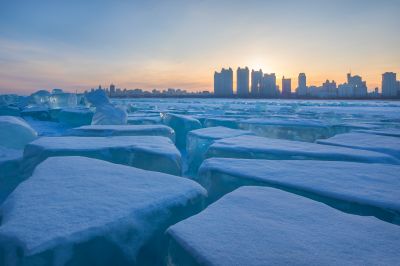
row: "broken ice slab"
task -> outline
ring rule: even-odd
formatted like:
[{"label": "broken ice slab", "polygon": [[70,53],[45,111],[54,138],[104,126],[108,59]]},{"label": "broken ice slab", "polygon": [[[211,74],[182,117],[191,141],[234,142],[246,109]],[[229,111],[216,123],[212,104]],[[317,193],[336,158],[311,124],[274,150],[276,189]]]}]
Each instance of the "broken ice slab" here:
[{"label": "broken ice slab", "polygon": [[372,217],[366,217],[344,213],[321,203],[300,196],[271,188],[261,187],[242,187],[227,195],[207,208],[202,212],[172,226],[167,230],[170,240],[168,260],[171,265],[217,265],[221,266],[240,265],[252,266],[265,265],[397,265],[400,252],[400,233],[399,226],[384,222]]},{"label": "broken ice slab", "polygon": [[208,190],[208,202],[213,202],[227,193],[241,186],[252,185],[273,187],[313,199],[327,204],[333,207],[349,213],[373,216],[392,223],[400,224],[400,186],[399,165],[358,163],[350,162],[328,161],[272,160],[212,158],[205,161],[200,168],[198,176],[195,180]]},{"label": "broken ice slab", "polygon": [[22,165],[24,174],[28,176],[37,165],[48,157],[63,156],[81,156],[99,159],[116,163],[135,167],[147,170],[162,172],[175,175],[181,175],[181,155],[173,143],[169,138],[157,136],[119,136],[115,137],[43,137],[36,140],[27,145],[24,151],[24,157]]},{"label": "broken ice slab", "polygon": [[18,149],[23,149],[26,144],[34,140],[37,136],[37,132],[24,120],[18,117],[12,116],[0,116],[0,145],[7,148]]},{"label": "broken ice slab", "polygon": [[192,130],[198,129],[202,127],[200,121],[190,116],[174,114],[170,113],[162,113],[161,116],[163,123],[174,129],[176,136],[176,143],[177,147],[181,149],[185,149],[186,147],[186,141],[187,133]]},{"label": "broken ice slab", "polygon": [[167,126],[163,125],[89,125],[71,129],[70,135],[77,136],[103,137],[110,136],[162,136],[170,138],[173,141],[175,141],[175,134],[173,129]]},{"label": "broken ice slab", "polygon": [[88,108],[63,108],[65,109],[61,109],[60,113],[58,115],[58,119],[60,123],[62,123],[66,124],[70,126],[76,126],[90,125],[94,114],[94,112]]},{"label": "broken ice slab", "polygon": [[400,137],[400,128],[386,128],[384,129],[363,130],[356,130],[356,132],[372,134],[384,136],[396,137]]},{"label": "broken ice slab", "polygon": [[335,146],[371,151],[384,153],[400,159],[400,139],[396,137],[386,136],[372,134],[353,132],[352,133],[340,134],[325,140],[318,140],[317,143]]},{"label": "broken ice slab", "polygon": [[42,121],[50,121],[53,119],[47,107],[26,107],[28,108],[24,108],[21,112],[21,116],[25,117],[25,116],[34,118],[35,119]]},{"label": "broken ice slab", "polygon": [[288,160],[313,160],[336,161],[348,161],[374,163],[400,164],[399,160],[387,154],[371,151],[361,151],[357,149],[312,143],[279,139],[267,138],[255,136],[240,136],[218,140],[213,144],[209,148],[206,155],[207,158],[214,157],[220,157],[252,159]]},{"label": "broken ice slab", "polygon": [[239,123],[239,127],[243,129],[249,130],[260,136],[272,138],[285,139],[301,141],[313,142],[317,139],[322,138],[327,138],[333,136],[334,132],[330,128],[330,127],[320,121],[316,120],[304,119],[282,119],[274,118],[270,119],[264,118],[252,118],[250,119],[244,120]]},{"label": "broken ice slab", "polygon": [[49,96],[49,100],[48,101],[49,107],[53,109],[64,108],[71,108],[76,107],[78,103],[77,100],[77,95],[74,93],[67,93],[61,92],[59,93],[54,93]]},{"label": "broken ice slab", "polygon": [[15,187],[19,182],[18,178],[19,174],[20,164],[22,160],[23,152],[22,150],[6,148],[0,145],[0,205],[7,196]]},{"label": "broken ice slab", "polygon": [[201,164],[204,159],[209,146],[219,139],[239,136],[244,135],[253,135],[253,133],[249,131],[234,129],[219,126],[217,127],[208,127],[190,131],[187,136],[187,145],[186,149],[188,157],[188,172],[192,174],[197,173],[198,168]]},{"label": "broken ice slab", "polygon": [[147,116],[128,116],[128,118],[127,123],[131,125],[151,125],[163,123],[160,116],[151,116],[145,115]]},{"label": "broken ice slab", "polygon": [[153,172],[83,157],[57,157],[48,159],[38,166],[31,177],[19,185],[10,195],[1,207],[2,223],[0,229],[0,265],[135,265],[160,265],[166,251],[166,242],[164,231],[171,225],[201,210],[206,192],[200,185],[188,179],[157,172]]},{"label": "broken ice slab", "polygon": [[239,119],[235,118],[227,117],[215,117],[213,118],[206,118],[204,122],[204,126],[207,127],[214,127],[221,126],[230,128],[234,129],[238,129],[239,127],[238,125]]}]

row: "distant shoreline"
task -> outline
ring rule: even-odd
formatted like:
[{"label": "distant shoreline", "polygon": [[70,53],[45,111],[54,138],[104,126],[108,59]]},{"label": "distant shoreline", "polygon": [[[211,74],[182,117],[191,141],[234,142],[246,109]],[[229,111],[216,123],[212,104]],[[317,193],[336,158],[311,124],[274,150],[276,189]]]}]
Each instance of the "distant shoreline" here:
[{"label": "distant shoreline", "polygon": [[313,97],[291,98],[287,98],[277,97],[273,98],[253,97],[228,97],[208,96],[192,95],[168,96],[162,95],[164,96],[151,96],[145,95],[147,96],[113,96],[109,98],[114,99],[153,99],[151,98],[169,99],[173,98],[177,99],[181,98],[183,99],[187,98],[208,99],[222,99],[253,100],[313,100],[326,101],[338,100],[359,101],[400,101],[400,98],[380,98],[382,97],[376,98],[319,98]]}]

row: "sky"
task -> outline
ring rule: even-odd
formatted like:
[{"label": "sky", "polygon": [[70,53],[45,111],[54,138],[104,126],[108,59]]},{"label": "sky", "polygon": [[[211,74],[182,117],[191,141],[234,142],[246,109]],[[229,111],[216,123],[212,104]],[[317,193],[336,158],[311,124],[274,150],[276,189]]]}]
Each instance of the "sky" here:
[{"label": "sky", "polygon": [[319,85],[327,79],[341,83],[345,82],[347,72],[360,75],[365,79],[370,90],[380,86],[382,73],[389,71],[400,73],[400,0],[282,0],[276,1],[196,0],[125,1],[119,0],[86,0],[44,1],[0,0],[0,93],[11,93],[28,94],[39,89],[61,88],[68,91],[83,90],[112,83],[121,88],[180,88],[192,91],[213,90],[213,73],[223,67],[232,67],[235,72],[238,66],[247,66],[251,69],[263,69],[264,73],[276,73],[279,81],[283,76],[292,78],[292,88],[296,88],[298,72],[306,72],[308,85]]}]

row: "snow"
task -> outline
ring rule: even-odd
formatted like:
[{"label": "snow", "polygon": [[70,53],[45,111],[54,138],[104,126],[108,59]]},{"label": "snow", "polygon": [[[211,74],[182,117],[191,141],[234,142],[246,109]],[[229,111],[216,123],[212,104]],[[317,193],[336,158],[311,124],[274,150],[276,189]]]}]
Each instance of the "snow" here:
[{"label": "snow", "polygon": [[64,265],[70,262],[76,265],[114,265],[118,263],[131,264],[145,260],[157,262],[163,259],[157,256],[160,248],[165,249],[165,237],[163,233],[167,227],[199,211],[206,193],[202,187],[191,180],[161,173],[153,172],[82,157],[58,157],[48,159],[37,167],[32,177],[20,184],[4,203],[1,208],[2,222],[0,229],[0,240],[5,250],[6,265],[18,264],[31,265],[41,261],[40,265]]},{"label": "snow", "polygon": [[333,134],[332,130],[328,126],[321,122],[317,120],[303,119],[281,119],[275,118],[271,119],[261,118],[254,118],[241,121],[239,125],[240,128],[253,131],[257,135],[265,137],[274,138],[294,140],[302,141],[313,142],[317,139],[322,138],[326,138],[332,136]]},{"label": "snow", "polygon": [[337,135],[331,138],[324,140],[318,140],[317,143],[336,146],[365,150],[385,153],[400,159],[400,139],[396,137],[385,136],[370,134],[353,132],[351,133]]},{"label": "snow", "polygon": [[187,133],[190,131],[201,128],[202,126],[199,120],[189,116],[169,113],[162,113],[161,116],[163,123],[174,129],[176,136],[176,143],[177,147],[181,149],[185,149],[186,147],[186,141]]},{"label": "snow", "polygon": [[372,215],[389,222],[400,224],[400,176],[396,173],[400,172],[400,165],[395,165],[329,161],[271,160],[216,158],[205,160],[200,169],[198,177],[194,179],[207,189],[210,201],[214,201],[231,191],[241,186],[251,185],[268,186],[280,189],[323,202],[331,206],[346,212],[367,215]]},{"label": "snow", "polygon": [[26,144],[34,140],[37,136],[36,131],[31,128],[24,120],[18,117],[12,116],[0,116],[0,146],[8,148],[19,149],[23,149]]},{"label": "snow", "polygon": [[88,126],[84,126],[72,129],[69,135],[80,136],[147,136],[162,136],[170,138],[173,141],[175,141],[175,134],[172,128],[168,127],[164,125],[92,125]]},{"label": "snow", "polygon": [[240,137],[227,138],[218,140],[208,148],[206,158],[215,157],[224,157],[250,159],[290,160],[314,160],[337,161],[347,161],[362,162],[377,163],[400,164],[399,160],[389,155],[371,151],[362,151],[355,149],[325,145],[313,143],[267,138],[255,136],[238,136]]},{"label": "snow", "polygon": [[188,163],[189,167],[188,172],[191,173],[197,173],[198,168],[201,164],[204,159],[209,146],[219,139],[239,136],[244,135],[250,135],[254,134],[248,131],[247,131],[218,126],[219,127],[211,127],[203,128],[195,130],[188,132],[187,139],[187,146],[186,150],[188,155]]},{"label": "snow", "polygon": [[99,89],[85,94],[86,99],[93,105],[96,107],[96,111],[93,117],[91,124],[96,125],[116,125],[127,124],[127,114],[125,110],[119,107],[113,106],[110,102],[107,96],[103,90]]},{"label": "snow", "polygon": [[170,238],[169,254],[168,259],[170,265],[245,265],[249,266],[262,265],[398,265],[398,257],[400,253],[400,231],[398,226],[380,221],[373,217],[366,217],[348,214],[339,211],[322,204],[297,195],[270,188],[260,187],[242,187],[224,197],[199,214],[189,218],[169,228],[167,232]]},{"label": "snow", "polygon": [[157,136],[118,136],[114,137],[42,137],[27,145],[24,151],[23,172],[29,174],[37,165],[48,157],[63,156],[82,156],[109,161],[115,163],[127,165],[143,169],[167,173],[177,175],[181,175],[181,155],[169,138]]}]

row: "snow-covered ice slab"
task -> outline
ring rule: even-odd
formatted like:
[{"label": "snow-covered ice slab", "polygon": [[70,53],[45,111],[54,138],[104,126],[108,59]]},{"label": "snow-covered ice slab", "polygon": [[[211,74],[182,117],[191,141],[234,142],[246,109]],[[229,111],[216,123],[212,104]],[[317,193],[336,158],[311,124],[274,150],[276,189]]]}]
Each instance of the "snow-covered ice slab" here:
[{"label": "snow-covered ice slab", "polygon": [[37,132],[33,129],[22,119],[18,117],[12,116],[0,116],[0,146],[16,149],[23,149],[26,144],[34,140],[37,136]]},{"label": "snow-covered ice slab", "polygon": [[83,157],[58,157],[48,159],[37,167],[32,176],[17,187],[7,199],[1,207],[2,223],[0,229],[0,257],[5,260],[1,265],[135,265],[159,265],[166,248],[165,230],[171,225],[201,210],[206,192],[200,185],[188,179],[157,172],[153,172]]},{"label": "snow-covered ice slab", "polygon": [[186,149],[188,156],[188,164],[190,173],[196,173],[203,160],[205,159],[205,155],[210,145],[219,139],[239,136],[244,135],[254,135],[249,131],[241,130],[218,126],[219,127],[211,127],[203,128],[195,130],[189,132],[187,136],[187,145]]},{"label": "snow-covered ice slab", "polygon": [[366,130],[356,130],[356,132],[358,132],[372,134],[384,136],[396,137],[400,137],[400,128],[394,129],[396,128],[384,128],[386,129],[382,129]]},{"label": "snow-covered ice slab", "polygon": [[399,264],[400,244],[400,231],[398,226],[378,220],[374,217],[368,217],[353,215],[341,212],[321,203],[293,194],[271,188],[259,187],[242,187],[224,197],[200,213],[174,225],[166,231],[170,238],[169,254],[168,259],[171,265],[244,265],[248,266],[263,265],[393,265]]},{"label": "snow-covered ice slab", "polygon": [[257,118],[253,118],[241,121],[239,125],[240,128],[253,131],[257,135],[265,137],[274,138],[294,140],[301,141],[313,142],[317,139],[322,138],[327,138],[333,136],[334,134],[330,128],[330,127],[326,125],[320,121],[316,120],[302,119],[279,119],[275,118],[271,119]]},{"label": "snow-covered ice slab", "polygon": [[200,121],[190,116],[174,114],[170,113],[162,113],[161,116],[164,124],[165,124],[174,129],[176,136],[176,143],[177,147],[181,149],[185,149],[186,147],[186,141],[187,133],[192,130],[198,129],[202,127]]},{"label": "snow-covered ice slab", "polygon": [[208,190],[209,202],[213,202],[227,193],[241,186],[252,185],[273,187],[313,199],[327,204],[335,208],[351,213],[373,216],[392,223],[400,224],[400,184],[400,165],[358,163],[350,162],[326,161],[276,160],[238,159],[224,158],[212,158],[205,161],[200,168],[198,176],[195,180]]},{"label": "snow-covered ice slab", "polygon": [[22,160],[23,152],[22,150],[13,149],[7,148],[0,146],[0,205],[6,197],[18,183],[17,176],[18,178],[19,172],[20,164]]},{"label": "snow-covered ice slab", "polygon": [[95,137],[116,136],[162,136],[170,138],[173,141],[175,141],[175,134],[173,129],[167,126],[163,125],[91,125],[87,126],[84,126],[72,129],[70,134],[76,136],[91,136]]},{"label": "snow-covered ice slab", "polygon": [[210,146],[205,157],[227,157],[232,158],[255,159],[284,160],[313,160],[336,161],[349,161],[375,163],[400,164],[399,160],[387,154],[370,151],[362,151],[355,149],[312,143],[260,137],[256,136],[240,136],[218,140]]},{"label": "snow-covered ice slab", "polygon": [[162,172],[175,175],[181,175],[181,155],[173,143],[169,138],[157,136],[118,136],[116,137],[43,137],[36,140],[26,146],[24,153],[23,165],[24,173],[29,174],[37,165],[48,157],[63,156],[84,156],[108,161],[119,164],[127,165],[147,170]]},{"label": "snow-covered ice slab", "polygon": [[397,158],[400,158],[400,139],[396,137],[384,136],[380,135],[352,132],[353,133],[341,134],[337,135],[331,138],[324,140],[318,140],[317,143],[350,148],[357,149],[379,152],[388,154]]}]

